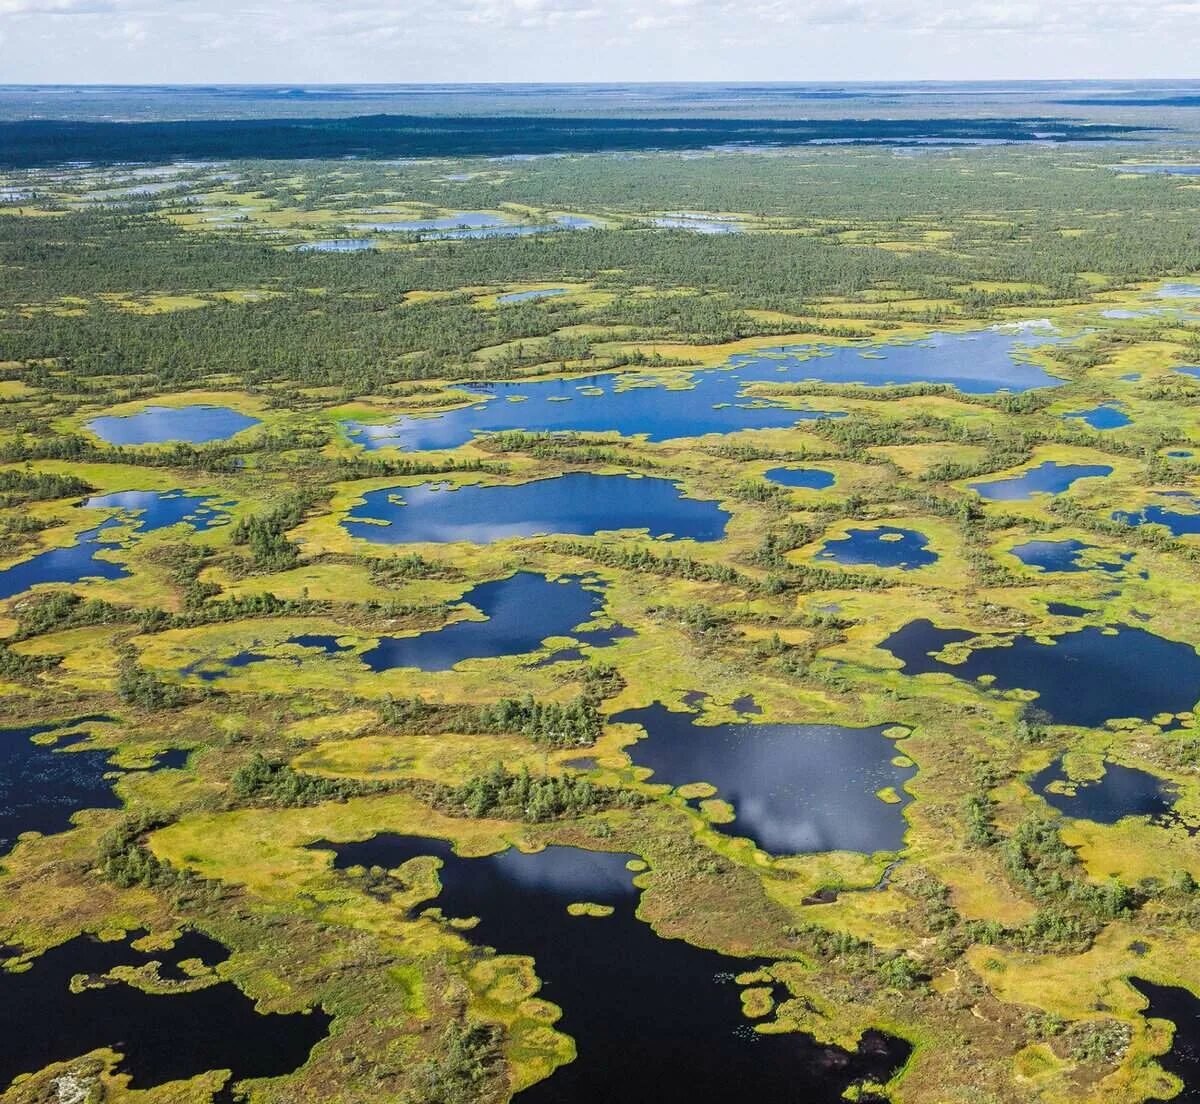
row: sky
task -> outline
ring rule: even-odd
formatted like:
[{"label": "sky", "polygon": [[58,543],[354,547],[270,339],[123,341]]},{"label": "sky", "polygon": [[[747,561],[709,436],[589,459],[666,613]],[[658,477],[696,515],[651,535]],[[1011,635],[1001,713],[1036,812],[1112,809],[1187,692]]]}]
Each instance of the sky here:
[{"label": "sky", "polygon": [[1200,0],[1021,0],[435,0],[51,0],[0,0],[0,81],[7,83],[191,83],[593,81],[771,81],[1103,78],[1195,77],[1200,35]]}]

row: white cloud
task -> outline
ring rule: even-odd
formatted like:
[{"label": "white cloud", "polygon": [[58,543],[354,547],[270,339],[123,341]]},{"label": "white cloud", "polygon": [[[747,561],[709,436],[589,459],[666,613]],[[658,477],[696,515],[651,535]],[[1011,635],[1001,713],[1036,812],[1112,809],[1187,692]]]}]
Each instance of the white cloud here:
[{"label": "white cloud", "polygon": [[[8,80],[384,81],[461,80],[880,79],[1025,76],[1173,75],[1189,71],[1200,40],[1200,0],[792,0],[288,0],[280,5],[254,0],[0,0],[0,69]],[[124,39],[129,45],[120,60],[91,49],[98,36]],[[55,41],[57,59],[32,46],[49,36]],[[131,57],[144,59],[144,71],[131,72]]]}]

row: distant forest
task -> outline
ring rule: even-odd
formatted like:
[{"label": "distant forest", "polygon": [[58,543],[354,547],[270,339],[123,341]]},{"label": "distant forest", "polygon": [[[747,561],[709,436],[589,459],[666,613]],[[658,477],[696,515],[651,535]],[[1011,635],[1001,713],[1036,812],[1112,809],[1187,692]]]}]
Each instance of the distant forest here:
[{"label": "distant forest", "polygon": [[176,159],[413,158],[687,150],[726,146],[789,146],[818,143],[853,145],[955,144],[974,142],[1034,142],[1050,137],[1057,141],[1116,141],[1146,134],[1158,128],[1087,123],[1053,118],[987,118],[767,120],[652,118],[647,119],[373,115],[353,118],[194,120],[166,122],[106,122],[59,120],[31,120],[0,123],[0,167],[24,168],[82,161],[105,164]]}]

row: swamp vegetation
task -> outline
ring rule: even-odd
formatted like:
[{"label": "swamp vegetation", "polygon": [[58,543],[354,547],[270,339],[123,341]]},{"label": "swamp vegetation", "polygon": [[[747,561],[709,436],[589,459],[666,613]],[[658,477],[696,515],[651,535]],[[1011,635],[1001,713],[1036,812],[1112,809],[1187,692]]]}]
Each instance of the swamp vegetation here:
[{"label": "swamp vegetation", "polygon": [[[67,131],[48,136],[0,180],[0,725],[0,1000],[16,1034],[23,1000],[35,1032],[4,1064],[6,1102],[399,1101],[405,1103],[736,1099],[747,1085],[782,1098],[933,1104],[1135,1104],[1200,1091],[1195,994],[1200,993],[1200,505],[1200,342],[1200,194],[1189,175],[1138,171],[1129,146],[673,153],[599,155],[399,162],[238,160],[134,166],[48,166]],[[451,223],[522,231],[442,240],[361,225]],[[332,121],[317,138],[335,143],[358,131]]]}]

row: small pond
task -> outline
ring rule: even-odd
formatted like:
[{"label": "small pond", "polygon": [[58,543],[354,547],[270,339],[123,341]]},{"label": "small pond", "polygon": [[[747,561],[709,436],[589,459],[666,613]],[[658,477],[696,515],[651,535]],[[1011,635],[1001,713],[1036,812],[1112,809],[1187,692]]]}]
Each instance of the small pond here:
[{"label": "small pond", "polygon": [[453,489],[443,482],[371,490],[341,525],[353,536],[378,544],[471,542],[482,545],[505,539],[545,534],[584,535],[620,530],[647,530],[652,537],[686,538],[704,542],[721,540],[730,517],[715,501],[690,499],[677,485],[666,479],[613,475],[572,474],[516,485],[468,485]]},{"label": "small pond", "polygon": [[497,296],[497,302],[503,304],[527,302],[562,296],[568,294],[568,289],[562,288],[553,288],[549,289],[537,289],[518,292],[508,293]]},{"label": "small pond", "polygon": [[765,471],[764,478],[769,481],[787,487],[814,490],[826,490],[835,483],[835,475],[831,472],[815,468],[780,467]]},{"label": "small pond", "polygon": [[1080,618],[1095,612],[1089,608],[1062,602],[1052,601],[1047,603],[1047,611],[1050,615],[1068,618]]},{"label": "small pond", "polygon": [[1115,430],[1132,424],[1132,420],[1121,408],[1119,403],[1110,402],[1100,404],[1092,408],[1078,411],[1068,412],[1063,415],[1064,419],[1081,421],[1093,429],[1100,431]]},{"label": "small pond", "polygon": [[992,481],[970,483],[969,487],[985,499],[997,501],[1028,501],[1036,494],[1057,495],[1067,490],[1075,482],[1082,479],[1104,477],[1112,474],[1113,468],[1103,465],[1060,464],[1055,461],[1045,461],[1036,467],[1025,471],[1016,476]]},{"label": "small pond", "polygon": [[816,554],[815,558],[849,566],[866,565],[914,570],[935,563],[939,556],[928,549],[928,538],[918,531],[881,525],[877,528],[848,530],[844,539],[828,539]]},{"label": "small pond", "polygon": [[[907,823],[903,813],[909,799],[902,786],[917,772],[914,766],[896,766],[897,746],[880,728],[855,729],[830,725],[740,723],[712,725],[697,724],[698,714],[671,711],[661,704],[612,715],[609,722],[640,725],[647,736],[625,749],[635,765],[652,769],[651,782],[679,786],[701,782],[715,786],[717,798],[733,806],[735,820],[714,826],[725,834],[753,839],[758,846],[777,855],[847,850],[868,853],[902,850]],[[884,802],[877,793],[891,789],[896,799]]]},{"label": "small pond", "polygon": [[1085,558],[1087,552],[1102,551],[1095,546],[1074,539],[1053,541],[1049,540],[1032,540],[1013,547],[1010,552],[1026,565],[1045,572],[1059,572],[1076,573],[1096,569],[1109,573],[1119,572],[1132,560],[1134,553],[1119,553],[1103,550],[1106,555],[1111,555],[1113,559]]},{"label": "small pond", "polygon": [[311,253],[357,253],[375,250],[379,243],[372,239],[334,239],[309,242],[294,247],[296,252]]},{"label": "small pond", "polygon": [[[432,902],[449,918],[481,918],[463,938],[501,953],[531,956],[543,985],[539,995],[564,1010],[556,1027],[576,1040],[577,1058],[516,1097],[521,1104],[688,1104],[719,1100],[802,1100],[807,1104],[841,1104],[848,1088],[860,1081],[886,1082],[907,1060],[912,1048],[904,1041],[868,1030],[854,1053],[821,1044],[801,1033],[761,1035],[743,1015],[737,975],[764,967],[762,961],[730,957],[677,940],[662,939],[635,915],[639,894],[626,867],[629,855],[596,853],[556,845],[530,855],[512,849],[486,858],[461,859],[445,841],[389,835],[362,843],[313,845],[334,852],[336,867],[377,866],[391,871],[419,855],[439,858],[441,891]],[[615,910],[606,917],[573,917],[566,908],[584,901]]]},{"label": "small pond", "polygon": [[1064,816],[1111,825],[1126,817],[1148,817],[1159,824],[1174,820],[1174,805],[1178,798],[1177,790],[1171,783],[1148,772],[1110,762],[1104,763],[1104,773],[1098,780],[1072,781],[1066,773],[1063,762],[1059,758],[1028,780],[1030,788]]},{"label": "small pond", "polygon": [[[1053,644],[1045,644],[1030,636],[986,636],[966,630],[937,628],[928,620],[915,620],[899,630],[879,645],[902,661],[904,674],[945,673],[966,681],[991,676],[990,687],[1003,691],[1021,689],[1038,693],[1034,705],[1058,724],[1095,727],[1112,718],[1151,718],[1160,713],[1177,713],[1192,710],[1200,698],[1200,656],[1191,645],[1162,638],[1145,630],[1122,625],[1109,632],[1093,626],[1055,637]],[[948,646],[978,638],[986,645],[968,650],[964,661],[953,663],[933,657]]]},{"label": "small pond", "polygon": [[198,444],[227,439],[260,423],[257,419],[226,407],[199,404],[176,407],[149,406],[134,414],[122,416],[101,416],[87,423],[86,428],[108,443],[116,445],[137,445],[176,442]]},{"label": "small pond", "polygon": [[1187,509],[1180,510],[1157,504],[1151,504],[1138,511],[1115,511],[1112,515],[1113,519],[1135,527],[1150,524],[1165,525],[1175,537],[1200,534],[1200,497],[1187,492],[1177,491],[1173,492],[1157,492],[1161,497],[1173,499]]},{"label": "small pond", "polygon": [[702,234],[726,234],[739,233],[744,230],[743,224],[735,218],[698,212],[670,212],[660,216],[652,217],[649,221],[654,227],[670,229],[680,229]]},{"label": "small pond", "polygon": [[546,222],[534,224],[513,222],[499,216],[480,213],[463,213],[443,219],[415,220],[404,222],[383,222],[356,224],[353,229],[371,232],[404,232],[417,233],[422,240],[462,240],[529,236],[555,232],[598,228],[600,224],[597,220],[579,216],[566,215],[554,216]]}]

